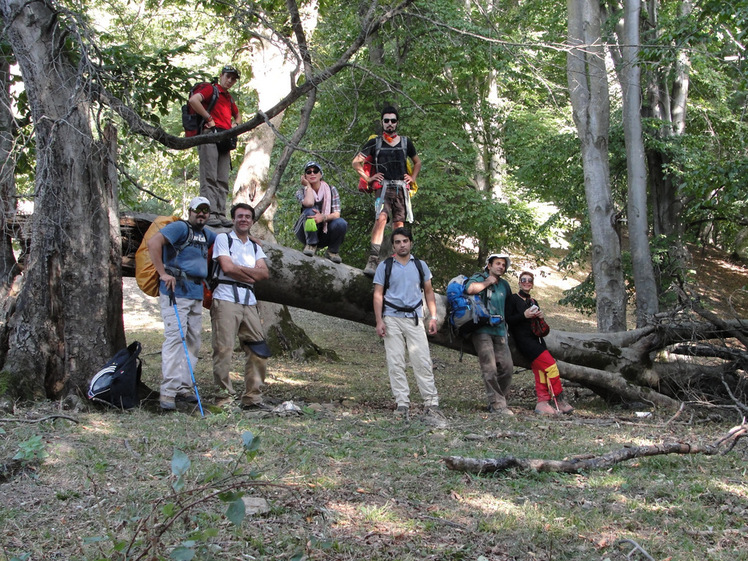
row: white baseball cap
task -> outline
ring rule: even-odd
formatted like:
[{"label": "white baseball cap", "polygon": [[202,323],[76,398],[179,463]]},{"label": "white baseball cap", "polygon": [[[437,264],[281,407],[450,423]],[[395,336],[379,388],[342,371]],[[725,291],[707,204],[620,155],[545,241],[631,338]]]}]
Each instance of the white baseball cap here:
[{"label": "white baseball cap", "polygon": [[210,201],[205,197],[199,196],[195,196],[190,202],[189,209],[195,211],[198,207],[206,205],[210,208]]}]

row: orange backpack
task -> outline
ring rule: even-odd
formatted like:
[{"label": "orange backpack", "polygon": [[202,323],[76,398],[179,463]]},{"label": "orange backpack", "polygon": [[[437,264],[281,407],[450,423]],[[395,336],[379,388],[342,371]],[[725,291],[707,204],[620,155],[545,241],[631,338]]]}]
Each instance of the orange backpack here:
[{"label": "orange backpack", "polygon": [[[136,271],[135,275],[138,286],[144,293],[150,296],[157,297],[159,293],[160,278],[152,262],[148,248],[148,241],[165,226],[180,219],[175,216],[158,216],[152,223],[146,232],[141,243],[136,252],[135,258],[136,264]],[[192,234],[192,228],[189,228],[190,232],[187,243],[180,248],[176,248],[178,252],[189,244]]]}]

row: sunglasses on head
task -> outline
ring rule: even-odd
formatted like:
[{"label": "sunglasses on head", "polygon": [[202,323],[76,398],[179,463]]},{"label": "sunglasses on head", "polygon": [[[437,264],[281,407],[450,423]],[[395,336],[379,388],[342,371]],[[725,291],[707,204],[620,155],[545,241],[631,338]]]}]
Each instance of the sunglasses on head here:
[{"label": "sunglasses on head", "polygon": [[305,169],[305,174],[313,174],[320,173],[320,169],[318,168],[310,168],[306,170]]},{"label": "sunglasses on head", "polygon": [[391,119],[387,118],[383,118],[382,121],[386,124],[391,123],[395,124],[399,121],[398,120],[397,118]]}]

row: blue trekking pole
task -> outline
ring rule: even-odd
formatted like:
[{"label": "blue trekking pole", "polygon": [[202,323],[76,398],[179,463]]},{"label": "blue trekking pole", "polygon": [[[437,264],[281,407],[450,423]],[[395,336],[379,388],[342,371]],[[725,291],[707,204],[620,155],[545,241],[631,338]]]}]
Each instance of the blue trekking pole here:
[{"label": "blue trekking pole", "polygon": [[175,295],[173,290],[171,290],[169,295],[170,301],[174,308],[175,313],[185,354],[188,367],[200,412],[202,417],[204,417],[204,413],[196,381],[190,359],[185,337],[177,307]]}]

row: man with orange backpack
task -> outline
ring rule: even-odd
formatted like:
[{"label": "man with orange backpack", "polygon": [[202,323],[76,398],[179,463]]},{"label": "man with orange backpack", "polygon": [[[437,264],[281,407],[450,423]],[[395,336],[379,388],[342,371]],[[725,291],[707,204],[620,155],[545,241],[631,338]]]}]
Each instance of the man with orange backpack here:
[{"label": "man with orange backpack", "polygon": [[197,196],[190,201],[188,220],[177,220],[165,226],[148,240],[148,248],[152,263],[160,279],[159,302],[164,325],[165,340],[162,346],[162,383],[160,389],[160,405],[163,410],[176,410],[175,400],[198,402],[193,389],[194,383],[192,370],[197,362],[201,341],[203,282],[208,275],[207,251],[215,239],[215,233],[205,228],[211,209],[210,203],[205,197]]},{"label": "man with orange backpack", "polygon": [[[370,253],[364,272],[367,276],[374,276],[379,260],[379,254],[388,217],[391,216],[393,230],[403,227],[406,220],[412,223],[412,211],[410,205],[410,191],[421,169],[421,161],[412,142],[407,137],[399,136],[397,132],[398,118],[398,110],[391,106],[387,106],[381,111],[382,135],[368,140],[353,160],[352,166],[363,180],[367,182],[375,194],[375,223],[372,231]],[[412,171],[408,172],[408,157],[413,161]],[[367,162],[372,164],[371,173],[367,172]]]}]

